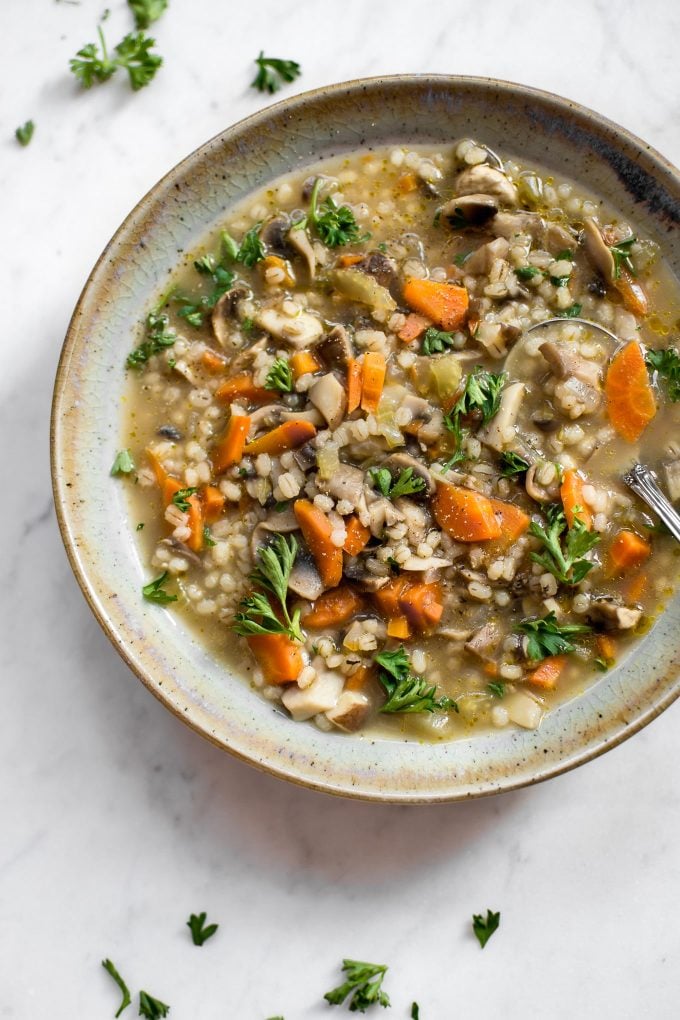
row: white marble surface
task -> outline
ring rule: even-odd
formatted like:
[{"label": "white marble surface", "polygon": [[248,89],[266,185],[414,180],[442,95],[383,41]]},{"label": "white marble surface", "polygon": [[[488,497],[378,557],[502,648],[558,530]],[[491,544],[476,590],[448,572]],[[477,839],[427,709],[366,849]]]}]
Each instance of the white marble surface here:
[{"label": "white marble surface", "polygon": [[[328,1016],[321,994],[334,984],[342,955],[388,962],[394,1018],[407,1017],[412,998],[419,1000],[423,1020],[474,1017],[555,1019],[677,1017],[680,985],[680,799],[677,782],[680,711],[676,706],[627,744],[580,770],[535,789],[467,804],[429,808],[380,807],[337,801],[282,784],[224,756],[181,725],[143,690],[101,634],[69,572],[50,501],[47,437],[50,394],[61,341],[80,288],[103,245],[135,202],[172,164],[221,128],[264,105],[248,85],[259,48],[299,59],[305,67],[300,89],[367,74],[419,71],[474,73],[522,81],[581,100],[636,132],[680,162],[678,8],[663,0],[638,5],[574,0],[567,5],[431,0],[346,0],[341,6],[312,0],[265,0],[240,6],[212,0],[173,0],[156,33],[166,64],[150,88],[134,96],[121,80],[80,95],[67,71],[68,57],[91,37],[104,3],[3,0],[0,47],[0,211],[4,287],[0,420],[3,471],[2,702],[0,713],[0,1016],[32,1020],[114,1016],[117,992],[98,964],[111,956],[134,988],[142,987],[171,1004],[173,1020],[259,1020],[280,1013],[290,1020]],[[482,954],[470,935],[469,916],[488,907],[502,911],[501,929]],[[191,946],[183,921],[201,908],[222,924],[218,935],[200,951]],[[106,34],[114,41],[129,29],[124,3],[114,0]],[[30,116],[38,124],[32,145],[24,151],[13,142],[13,129]]]}]

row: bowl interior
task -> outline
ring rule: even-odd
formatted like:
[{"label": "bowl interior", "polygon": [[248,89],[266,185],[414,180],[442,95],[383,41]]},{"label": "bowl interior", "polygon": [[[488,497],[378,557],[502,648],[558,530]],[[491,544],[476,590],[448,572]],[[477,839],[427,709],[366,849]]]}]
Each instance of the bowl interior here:
[{"label": "bowl interior", "polygon": [[630,657],[581,695],[547,716],[538,731],[489,732],[446,743],[400,742],[329,733],[290,721],[209,655],[173,614],[142,601],[140,587],[148,579],[137,554],[122,486],[113,484],[108,472],[118,447],[125,390],[124,362],[136,326],[178,261],[178,252],[193,248],[233,202],[289,170],[339,152],[392,143],[434,143],[472,135],[502,152],[533,161],[586,184],[661,245],[672,271],[679,263],[680,186],[678,172],[651,149],[615,125],[566,100],[520,86],[483,79],[414,76],[354,82],[303,95],[268,108],[217,136],[174,168],[135,208],[106,248],[83,291],[67,335],[56,381],[52,426],[53,481],[60,526],[75,574],[97,618],[121,654],[151,691],[177,715],[221,747],[281,777],[329,792],[390,802],[452,800],[509,789],[546,778],[595,756],[650,721],[680,693],[674,637],[680,624],[680,597],[676,597]]}]

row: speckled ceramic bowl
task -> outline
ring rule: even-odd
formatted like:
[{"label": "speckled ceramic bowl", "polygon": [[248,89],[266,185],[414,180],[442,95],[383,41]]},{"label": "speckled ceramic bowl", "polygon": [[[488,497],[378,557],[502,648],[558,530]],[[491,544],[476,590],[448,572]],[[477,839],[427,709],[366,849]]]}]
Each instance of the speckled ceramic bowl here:
[{"label": "speckled ceramic bowl", "polygon": [[319,790],[366,799],[399,802],[449,801],[507,790],[546,779],[590,759],[634,733],[669,705],[680,693],[677,635],[680,629],[680,597],[676,599],[627,660],[578,697],[547,716],[538,731],[501,730],[447,743],[397,742],[328,733],[291,721],[214,661],[174,615],[142,601],[139,591],[144,577],[121,486],[112,483],[108,471],[120,442],[123,355],[137,322],[176,263],[177,249],[191,249],[233,201],[285,172],[323,156],[360,147],[393,143],[434,143],[471,135],[498,149],[585,181],[661,245],[672,267],[680,268],[680,174],[658,154],[618,126],[565,99],[513,84],[483,79],[421,76],[350,82],[285,100],[226,130],[188,157],[155,186],[126,219],[93,270],[74,313],[60,360],[53,403],[52,446],[54,493],[63,538],[74,571],[93,612],[121,655],[144,683],[171,711],[220,747],[273,774]]}]

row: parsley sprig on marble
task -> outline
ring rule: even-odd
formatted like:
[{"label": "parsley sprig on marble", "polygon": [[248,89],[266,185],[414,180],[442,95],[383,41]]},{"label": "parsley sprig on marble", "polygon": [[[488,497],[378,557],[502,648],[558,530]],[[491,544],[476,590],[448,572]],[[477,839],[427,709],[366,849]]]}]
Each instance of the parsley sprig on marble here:
[{"label": "parsley sprig on marble", "polygon": [[349,1011],[365,1012],[370,1006],[379,1005],[386,1007],[390,1006],[389,996],[382,989],[383,980],[388,969],[387,965],[382,965],[347,959],[343,959],[342,969],[347,979],[339,986],[326,993],[324,997],[330,1005],[341,1005],[349,997]]},{"label": "parsley sprig on marble", "polygon": [[481,915],[473,915],[472,925],[473,931],[479,942],[481,948],[484,948],[490,938],[498,928],[500,923],[500,912],[495,912],[487,910],[486,918]]},{"label": "parsley sprig on marble", "polygon": [[131,997],[129,989],[126,983],[110,959],[106,959],[102,961],[102,966],[113,979],[118,986],[121,992],[122,998],[119,1008],[115,1014],[115,1018],[119,1018],[122,1013],[131,1003]]},{"label": "parsley sprig on marble", "polygon": [[15,136],[17,140],[22,147],[28,146],[32,139],[34,133],[35,127],[33,120],[28,120],[22,125],[16,128],[15,132]]},{"label": "parsley sprig on marble", "polygon": [[139,994],[139,1011],[138,1015],[143,1017],[147,1020],[159,1020],[168,1016],[171,1007],[143,990]]},{"label": "parsley sprig on marble", "polygon": [[149,28],[151,24],[159,20],[168,7],[168,0],[128,0],[128,5],[134,17],[137,29],[144,30]]},{"label": "parsley sprig on marble", "polygon": [[456,702],[445,696],[436,698],[436,685],[431,685],[421,676],[415,675],[412,671],[410,661],[403,646],[391,651],[384,651],[374,656],[374,660],[379,666],[378,678],[387,695],[387,699],[379,710],[384,713],[411,713],[445,711],[459,711]]},{"label": "parsley sprig on marble", "polygon": [[289,581],[298,550],[298,544],[293,536],[276,535],[271,545],[258,549],[258,566],[250,576],[252,582],[264,591],[255,591],[240,602],[241,611],[234,617],[233,630],[243,636],[262,634],[287,634],[291,639],[302,642],[303,638],[300,623],[300,609],[296,609],[291,617],[286,602]]},{"label": "parsley sprig on marble", "polygon": [[280,58],[266,57],[262,49],[255,61],[258,68],[257,73],[250,86],[262,92],[274,93],[280,89],[284,83],[292,83],[301,73],[301,65],[294,61]]},{"label": "parsley sprig on marble", "polygon": [[201,946],[217,932],[219,925],[216,923],[206,924],[207,917],[207,913],[204,911],[197,915],[192,913],[187,923],[191,933],[193,944],[197,946]]},{"label": "parsley sprig on marble", "polygon": [[82,47],[70,62],[70,69],[84,89],[89,89],[96,83],[102,83],[110,79],[120,67],[127,70],[131,88],[136,91],[149,84],[164,61],[161,56],[151,52],[155,42],[153,38],[145,36],[143,32],[129,33],[116,46],[112,55],[109,54],[102,28],[98,26],[99,43],[89,43]]}]

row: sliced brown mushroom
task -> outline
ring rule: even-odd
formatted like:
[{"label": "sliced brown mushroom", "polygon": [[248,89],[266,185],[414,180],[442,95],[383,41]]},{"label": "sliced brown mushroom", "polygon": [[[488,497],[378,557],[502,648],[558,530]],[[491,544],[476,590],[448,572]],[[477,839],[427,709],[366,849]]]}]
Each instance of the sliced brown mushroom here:
[{"label": "sliced brown mushroom", "polygon": [[496,197],[486,194],[466,194],[453,199],[440,208],[440,220],[445,222],[453,229],[478,228],[485,225],[498,214],[499,204]]},{"label": "sliced brown mushroom", "polygon": [[293,458],[300,469],[305,473],[317,467],[316,454],[316,449],[310,441],[293,452]]},{"label": "sliced brown mushroom", "polygon": [[530,467],[527,473],[525,481],[525,488],[528,495],[531,499],[541,504],[555,501],[559,496],[560,489],[558,475],[557,471],[555,471],[555,478],[553,483],[546,485],[541,485],[536,478],[537,471],[545,466],[544,462],[537,462]]},{"label": "sliced brown mushroom", "polygon": [[276,307],[270,306],[259,310],[254,317],[254,322],[272,336],[282,340],[291,346],[300,349],[315,344],[323,334],[323,327],[320,319],[315,315],[301,309],[296,315],[290,316]]},{"label": "sliced brown mushroom", "polygon": [[286,534],[299,530],[299,524],[292,510],[287,510],[272,515],[257,524],[252,533],[250,542],[252,555],[256,560],[258,550],[263,546],[269,545],[276,534]]},{"label": "sliced brown mushroom", "polygon": [[194,565],[201,567],[202,563],[200,557],[187,547],[184,543],[173,537],[169,537],[161,540],[160,544],[172,549],[172,551]]},{"label": "sliced brown mushroom", "polygon": [[259,238],[266,246],[268,250],[278,255],[286,257],[289,253],[287,241],[287,237],[290,227],[290,222],[289,217],[279,214],[264,223],[259,232]]},{"label": "sliced brown mushroom", "polygon": [[355,264],[354,268],[367,274],[375,278],[378,283],[385,288],[389,289],[396,280],[397,276],[397,267],[395,262],[391,258],[380,252],[371,252],[359,262]]},{"label": "sliced brown mushroom", "polygon": [[[388,469],[395,480],[403,470],[411,469],[414,477],[421,479],[424,484],[424,489],[421,490],[423,495],[433,496],[436,490],[436,487],[431,474],[425,465],[419,460],[407,453],[403,452],[398,452],[387,457],[380,466]],[[415,497],[419,493],[413,493]]]},{"label": "sliced brown mushroom", "polygon": [[309,422],[317,427],[323,426],[325,422],[323,415],[315,408],[309,408],[305,410],[289,410],[283,409],[281,413],[281,421],[299,421],[301,420]]},{"label": "sliced brown mushroom", "polygon": [[485,163],[473,166],[461,172],[456,180],[454,189],[456,196],[484,194],[498,197],[503,203],[515,206],[518,200],[517,190],[514,184],[499,170]]},{"label": "sliced brown mushroom", "polygon": [[348,732],[354,732],[362,726],[370,707],[369,699],[359,691],[345,690],[340,696],[335,706],[325,713],[328,720],[339,728]]},{"label": "sliced brown mushroom", "polygon": [[270,404],[256,409],[250,415],[251,420],[250,427],[250,435],[253,435],[262,429],[267,429],[272,428],[278,425],[282,422],[285,408],[278,404]]},{"label": "sliced brown mushroom", "polygon": [[379,590],[387,584],[390,579],[388,576],[380,576],[370,573],[366,568],[363,560],[360,556],[346,562],[344,570],[345,577],[351,580],[362,591],[369,593],[373,593]]},{"label": "sliced brown mushroom", "polygon": [[302,256],[306,263],[310,281],[315,280],[316,268],[316,257],[310,240],[305,229],[299,226],[294,225],[288,232],[287,239],[289,246]]},{"label": "sliced brown mushroom", "polygon": [[363,470],[348,464],[340,463],[330,479],[317,479],[317,485],[323,493],[330,495],[339,501],[343,500],[351,503],[354,507],[358,506],[364,494],[364,488],[365,476]]},{"label": "sliced brown mushroom", "polygon": [[222,347],[227,347],[229,340],[229,320],[236,317],[238,302],[251,296],[251,291],[242,284],[236,284],[219,298],[211,314],[211,323],[214,335]]},{"label": "sliced brown mushroom", "polygon": [[463,267],[465,274],[484,274],[489,272],[494,262],[498,259],[505,259],[510,249],[510,245],[506,238],[499,237],[480,246],[466,259]]},{"label": "sliced brown mushroom", "polygon": [[489,621],[473,634],[465,643],[465,648],[470,654],[474,655],[484,661],[490,661],[492,657],[490,653],[496,648],[500,640],[501,633],[498,624],[493,621]]},{"label": "sliced brown mushroom", "polygon": [[556,343],[552,341],[545,341],[539,348],[540,353],[547,362],[553,375],[560,379],[575,377],[590,386],[597,388],[600,382],[601,374],[601,369],[597,362],[587,359],[571,350],[569,345]]},{"label": "sliced brown mushroom", "polygon": [[316,350],[328,368],[346,371],[350,362],[354,355],[353,347],[347,329],[341,325],[336,325],[318,345]]},{"label": "sliced brown mushroom", "polygon": [[595,220],[588,217],[584,222],[583,233],[583,242],[586,253],[591,263],[609,285],[614,282],[615,275],[615,262],[611,251],[605,243],[599,228]]},{"label": "sliced brown mushroom", "polygon": [[313,602],[326,590],[311,554],[306,548],[300,548],[289,577],[289,589],[298,595]]},{"label": "sliced brown mushroom", "polygon": [[344,417],[347,405],[347,398],[346,391],[333,372],[329,372],[316,380],[308,391],[308,398],[323,416],[331,430],[337,429]]},{"label": "sliced brown mushroom", "polygon": [[604,630],[613,631],[629,630],[635,627],[642,617],[642,613],[640,609],[619,605],[613,599],[605,597],[596,599],[591,602],[587,612],[587,619],[595,625],[601,626]]},{"label": "sliced brown mushroom", "polygon": [[525,393],[525,383],[517,382],[504,387],[498,412],[485,427],[480,430],[478,437],[485,445],[500,452],[508,448],[512,443],[515,436],[515,426]]}]

